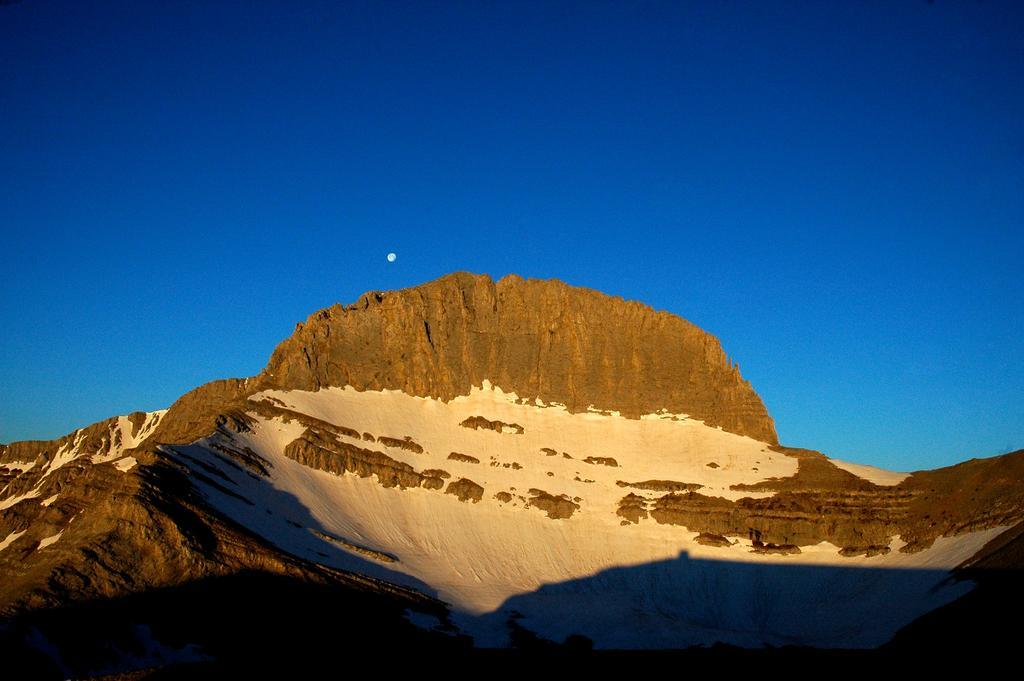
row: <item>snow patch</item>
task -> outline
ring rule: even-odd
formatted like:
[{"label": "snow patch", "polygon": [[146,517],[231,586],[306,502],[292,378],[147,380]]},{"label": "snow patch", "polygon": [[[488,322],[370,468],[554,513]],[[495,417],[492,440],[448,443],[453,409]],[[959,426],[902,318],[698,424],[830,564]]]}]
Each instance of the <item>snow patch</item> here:
[{"label": "snow patch", "polygon": [[893,486],[898,484],[910,476],[909,473],[890,471],[872,466],[847,462],[835,459],[828,459],[837,467],[875,484],[883,486]]},{"label": "snow patch", "polygon": [[67,442],[58,449],[53,458],[49,463],[40,479],[39,486],[44,479],[67,464],[76,459],[80,454],[80,449],[86,436],[79,430],[72,434],[75,436],[73,441]]},{"label": "snow patch", "polygon": [[13,532],[7,536],[4,540],[0,541],[0,551],[4,550],[20,537],[25,534],[27,530],[24,530],[20,532]]},{"label": "snow patch", "polygon": [[139,446],[153,431],[167,412],[166,409],[146,413],[143,422],[140,426],[137,433],[132,434],[133,424],[128,416],[118,416],[109,429],[108,435],[105,439],[105,448],[93,455],[91,459],[92,463],[96,464],[114,461],[122,457],[125,452]]},{"label": "snow patch", "polygon": [[117,469],[123,472],[127,472],[137,464],[137,460],[133,456],[128,456],[115,462],[114,464]]},{"label": "snow patch", "polygon": [[7,499],[0,500],[0,510],[1,510],[11,507],[20,502],[29,499],[35,498],[39,496],[38,486],[37,488],[23,494],[7,498]]},{"label": "snow patch", "polygon": [[36,550],[40,550],[45,548],[57,542],[61,537],[63,533],[63,529],[55,535],[42,539],[39,543]]},{"label": "snow patch", "polygon": [[8,462],[0,463],[0,468],[6,468],[15,471],[19,471],[19,474],[27,471],[31,469],[36,465],[36,461],[29,461],[25,462],[19,461],[12,461]]}]

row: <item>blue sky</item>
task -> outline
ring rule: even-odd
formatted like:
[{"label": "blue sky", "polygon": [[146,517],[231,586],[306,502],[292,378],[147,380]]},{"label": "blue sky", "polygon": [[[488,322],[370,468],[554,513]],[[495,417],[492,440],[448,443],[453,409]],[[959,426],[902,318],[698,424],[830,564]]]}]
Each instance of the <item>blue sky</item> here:
[{"label": "blue sky", "polygon": [[165,407],[184,391],[214,378],[255,374],[298,320],[335,301],[350,302],[365,290],[411,286],[454,270],[560,278],[680,314],[718,336],[768,405],[783,441],[847,459],[899,469],[932,467],[1024,447],[1024,9],[1020,2],[386,3],[64,2],[27,0],[0,7],[0,217],[4,267],[0,285],[0,441],[56,436],[113,414]]}]

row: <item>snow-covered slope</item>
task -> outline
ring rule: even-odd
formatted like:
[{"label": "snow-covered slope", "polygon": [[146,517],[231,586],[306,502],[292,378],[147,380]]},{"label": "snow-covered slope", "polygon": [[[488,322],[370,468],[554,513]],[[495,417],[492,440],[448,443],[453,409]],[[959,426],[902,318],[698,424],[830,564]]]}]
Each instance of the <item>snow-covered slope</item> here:
[{"label": "snow-covered slope", "polygon": [[[970,584],[948,581],[949,571],[1006,528],[999,527],[937,539],[930,549],[904,554],[898,537],[864,556],[839,555],[841,547],[824,542],[788,551],[760,551],[751,536],[731,536],[711,546],[694,529],[644,518],[632,523],[618,512],[627,493],[652,500],[670,490],[693,490],[721,500],[771,497],[775,492],[736,489],[768,479],[787,479],[798,473],[797,459],[752,438],[729,433],[684,416],[661,413],[630,420],[613,413],[571,413],[559,405],[523,400],[486,383],[448,402],[398,392],[329,388],[313,392],[268,390],[251,396],[248,428],[224,429],[189,446],[164,447],[193,472],[197,483],[214,507],[288,552],[307,559],[412,586],[451,603],[457,624],[481,645],[507,645],[510,619],[548,639],[582,633],[604,647],[678,647],[722,641],[742,645],[875,646],[918,616],[963,594]],[[384,486],[381,475],[327,472],[301,463],[285,451],[309,430],[347,447],[378,453],[444,484]],[[842,464],[845,470],[890,486],[899,478]]]}]

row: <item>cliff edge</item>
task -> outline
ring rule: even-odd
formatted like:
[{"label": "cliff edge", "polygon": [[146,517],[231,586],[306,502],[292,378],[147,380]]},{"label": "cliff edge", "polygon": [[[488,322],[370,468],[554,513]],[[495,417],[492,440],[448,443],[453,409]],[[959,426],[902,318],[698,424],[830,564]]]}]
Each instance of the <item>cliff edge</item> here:
[{"label": "cliff edge", "polygon": [[314,314],[274,351],[269,363],[257,380],[261,388],[316,390],[323,387],[350,385],[359,390],[397,389],[412,395],[448,400],[488,381],[523,398],[562,403],[573,413],[593,409],[619,412],[630,419],[661,410],[688,415],[724,430],[776,445],[775,426],[760,398],[724,352],[718,339],[678,316],[640,304],[555,280],[524,279],[513,274],[494,282],[489,276],[458,272],[413,288],[365,294],[352,306],[335,305]]}]

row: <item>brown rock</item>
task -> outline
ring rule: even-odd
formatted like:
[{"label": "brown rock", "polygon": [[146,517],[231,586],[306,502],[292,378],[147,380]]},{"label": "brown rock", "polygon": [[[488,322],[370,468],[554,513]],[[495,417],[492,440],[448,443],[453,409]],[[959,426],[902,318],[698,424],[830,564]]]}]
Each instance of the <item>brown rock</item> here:
[{"label": "brown rock", "polygon": [[579,505],[571,500],[569,496],[564,494],[555,496],[539,489],[529,489],[531,496],[529,500],[529,505],[537,508],[546,512],[549,518],[556,519],[565,519],[570,518],[575,511],[579,509]]},{"label": "brown rock", "polygon": [[618,487],[628,487],[648,491],[676,492],[683,491],[694,491],[703,487],[703,485],[695,483],[689,483],[666,480],[649,480],[645,481],[637,482],[616,481]]},{"label": "brown rock", "polygon": [[780,544],[755,542],[751,550],[752,553],[782,555],[800,554],[801,550],[798,546],[791,544]]},{"label": "brown rock", "polygon": [[854,547],[843,547],[839,552],[840,556],[851,557],[859,556],[872,557],[880,555],[887,555],[891,550],[888,545],[880,546],[870,545],[872,546]]},{"label": "brown rock", "polygon": [[398,558],[391,554],[379,551],[357,544],[339,536],[316,530],[312,530],[313,534],[325,540],[349,550],[382,562],[391,563],[399,562]]},{"label": "brown rock", "polygon": [[700,532],[694,539],[695,542],[703,545],[719,547],[728,547],[734,543],[722,535],[704,532]]},{"label": "brown rock", "polygon": [[482,416],[472,416],[462,421],[459,425],[467,428],[492,430],[500,433],[507,432],[508,430],[512,431],[516,434],[523,434],[524,430],[521,425],[513,423],[506,423],[499,420],[490,420]]},{"label": "brown rock", "polygon": [[569,411],[615,410],[631,418],[663,409],[692,416],[714,426],[775,444],[775,428],[760,399],[722,350],[718,340],[678,316],[554,280],[527,280],[511,275],[495,282],[486,276],[457,273],[417,287],[384,293],[367,293],[350,306],[336,305],[313,315],[276,349],[266,369],[256,380],[260,387],[313,390],[323,387],[351,385],[360,390],[400,389],[412,395],[451,399],[488,380],[522,398],[564,403]]},{"label": "brown rock", "polygon": [[304,465],[336,474],[352,473],[361,477],[375,476],[381,486],[403,488],[423,486],[428,489],[440,489],[443,485],[440,477],[427,476],[416,471],[411,465],[395,460],[381,452],[367,449],[345,442],[341,442],[332,437],[326,437],[308,427],[301,436],[284,448],[285,455]]},{"label": "brown rock", "polygon": [[[412,440],[411,436],[406,436],[402,439],[384,436],[378,436],[377,442],[386,446],[403,449],[415,453],[423,453],[423,447]],[[357,437],[358,440],[358,432]]]},{"label": "brown rock", "polygon": [[451,452],[448,456],[448,460],[452,460],[467,463],[475,464],[479,464],[481,462],[478,458],[468,455],[455,452]]},{"label": "brown rock", "polygon": [[471,501],[474,503],[479,502],[482,498],[484,488],[471,480],[464,478],[460,478],[459,480],[450,482],[444,493],[456,495],[462,502]]},{"label": "brown rock", "polygon": [[631,493],[620,500],[616,513],[625,519],[624,522],[636,524],[641,520],[648,517],[647,503],[644,497]]},{"label": "brown rock", "polygon": [[618,467],[618,463],[614,458],[608,457],[600,457],[590,456],[583,459],[584,462],[593,465],[602,465],[612,467]]}]

